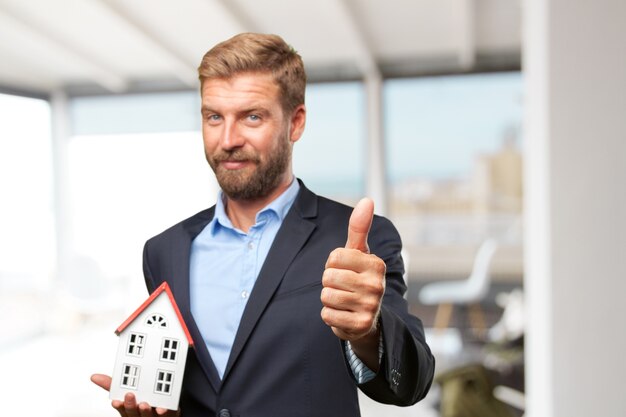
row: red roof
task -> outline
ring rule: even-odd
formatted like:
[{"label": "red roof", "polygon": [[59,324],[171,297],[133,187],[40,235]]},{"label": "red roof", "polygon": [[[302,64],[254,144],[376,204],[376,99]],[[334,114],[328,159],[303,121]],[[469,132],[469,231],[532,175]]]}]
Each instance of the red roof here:
[{"label": "red roof", "polygon": [[115,332],[118,335],[131,323],[136,319],[138,315],[154,301],[161,293],[165,291],[174,310],[190,346],[194,345],[192,338],[182,316],[167,282],[163,282],[149,297],[141,306],[118,327]]}]

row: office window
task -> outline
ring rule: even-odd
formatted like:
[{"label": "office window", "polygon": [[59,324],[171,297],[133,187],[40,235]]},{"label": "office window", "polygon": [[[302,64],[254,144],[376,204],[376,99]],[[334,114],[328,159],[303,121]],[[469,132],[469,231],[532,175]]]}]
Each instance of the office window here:
[{"label": "office window", "polygon": [[[53,194],[52,143],[50,131],[50,107],[47,101],[38,99],[0,94],[0,194],[2,201],[0,221],[0,286],[5,296],[11,291],[26,293],[47,290],[56,260],[54,227]],[[35,323],[21,322],[15,333],[26,331]],[[3,302],[8,303],[13,301],[9,295]],[[34,305],[26,310],[36,311],[38,307]]]},{"label": "office window", "polygon": [[70,103],[73,136],[69,140],[67,149],[68,169],[67,188],[68,204],[72,214],[68,220],[72,236],[72,245],[99,265],[102,271],[102,286],[105,291],[123,291],[130,287],[139,294],[136,277],[142,275],[140,259],[144,244],[147,239],[175,223],[213,204],[217,195],[216,183],[205,159],[201,134],[199,94],[195,92],[130,94],[71,98]]},{"label": "office window", "polygon": [[470,271],[476,248],[488,238],[496,238],[501,244],[498,256],[503,262],[495,261],[493,275],[506,275],[514,282],[521,282],[522,270],[521,240],[522,190],[522,78],[519,72],[388,80],[385,84],[384,95],[386,151],[389,187],[389,215],[400,231],[410,260],[409,276],[417,280],[431,281],[441,278],[465,278]]},{"label": "office window", "polygon": [[317,193],[352,205],[363,195],[365,186],[365,160],[366,138],[365,113],[366,109],[365,96],[362,83],[352,82],[350,83],[328,83],[308,85],[306,94],[307,120],[305,131],[302,137],[294,146],[294,171],[296,176],[300,177],[308,188]]},{"label": "office window", "polygon": [[178,133],[87,136],[74,137],[69,144],[69,191],[72,210],[71,227],[75,246],[101,266],[105,282],[111,283],[106,288],[113,288],[116,277],[123,277],[134,285],[137,276],[141,276],[141,256],[144,244],[147,239],[175,223],[213,204],[217,195],[217,187],[204,156],[200,132],[180,132]]}]

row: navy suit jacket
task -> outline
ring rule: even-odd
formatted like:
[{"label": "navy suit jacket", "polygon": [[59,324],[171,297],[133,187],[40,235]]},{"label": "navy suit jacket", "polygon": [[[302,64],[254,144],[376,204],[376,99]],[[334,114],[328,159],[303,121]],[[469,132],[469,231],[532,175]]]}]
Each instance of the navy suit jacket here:
[{"label": "navy suit jacket", "polygon": [[379,402],[410,406],[425,396],[431,384],[434,368],[434,360],[425,342],[421,321],[407,312],[400,237],[388,219],[375,216],[369,236],[370,251],[386,262],[386,289],[381,310],[381,321],[384,349],[380,371],[372,381],[358,386],[345,359],[342,343],[321,319],[321,280],[327,258],[332,250],[345,245],[351,208],[314,194],[302,184],[299,194],[280,228],[258,277],[243,314],[222,380],[218,374],[190,311],[189,294],[189,271],[191,242],[213,218],[214,207],[198,213],[149,240],[145,245],[143,265],[147,287],[151,293],[164,279],[169,284],[195,343],[195,349],[188,354],[180,405],[184,417],[208,416],[275,417],[360,416],[356,387]]}]

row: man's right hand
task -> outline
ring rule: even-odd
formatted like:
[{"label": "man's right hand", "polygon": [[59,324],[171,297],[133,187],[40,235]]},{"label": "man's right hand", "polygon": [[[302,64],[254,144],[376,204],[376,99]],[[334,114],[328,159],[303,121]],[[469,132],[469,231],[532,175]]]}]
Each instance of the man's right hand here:
[{"label": "man's right hand", "polygon": [[[144,402],[137,404],[134,394],[129,392],[124,396],[124,401],[114,400],[111,402],[112,407],[116,409],[122,417],[153,417],[157,416],[168,417],[176,417],[180,415],[180,410],[176,411],[160,408],[153,408],[148,403]],[[93,374],[91,377],[91,381],[95,384],[108,391],[110,390],[111,381],[111,377],[103,374]]]}]

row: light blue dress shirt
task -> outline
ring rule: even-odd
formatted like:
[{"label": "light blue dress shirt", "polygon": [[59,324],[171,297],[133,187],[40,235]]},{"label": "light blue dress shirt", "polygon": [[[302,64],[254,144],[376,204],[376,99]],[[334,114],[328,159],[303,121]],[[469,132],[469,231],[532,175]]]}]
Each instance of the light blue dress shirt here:
[{"label": "light blue dress shirt", "polygon": [[226,214],[223,193],[219,193],[213,219],[192,242],[190,261],[190,302],[192,314],[220,376],[223,376],[228,359],[243,312],[260,270],[284,218],[294,202],[299,190],[299,183],[294,180],[288,189],[266,207],[257,213],[256,222],[247,233],[234,227]]},{"label": "light blue dress shirt", "polygon": [[[247,233],[234,227],[226,214],[223,193],[219,193],[214,217],[192,242],[190,261],[190,304],[192,314],[219,374],[222,379],[243,312],[259,273],[275,237],[284,219],[296,198],[300,187],[295,178],[287,190],[263,209],[257,213],[255,223]],[[360,363],[347,344],[346,353],[358,383],[364,383],[375,375]]]}]

